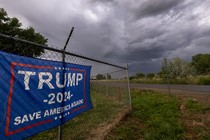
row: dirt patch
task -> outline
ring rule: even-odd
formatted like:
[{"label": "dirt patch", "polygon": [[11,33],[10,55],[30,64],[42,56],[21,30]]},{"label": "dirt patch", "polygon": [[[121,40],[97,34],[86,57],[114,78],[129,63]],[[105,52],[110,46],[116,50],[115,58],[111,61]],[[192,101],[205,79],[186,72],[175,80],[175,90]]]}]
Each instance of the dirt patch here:
[{"label": "dirt patch", "polygon": [[130,113],[131,109],[130,108],[126,108],[116,116],[110,124],[110,122],[106,122],[104,123],[99,125],[99,127],[95,128],[90,131],[89,138],[86,139],[89,140],[104,140],[105,136],[115,127]]},{"label": "dirt patch", "polygon": [[179,98],[180,100],[189,99],[195,100],[201,103],[208,105],[210,105],[210,94],[208,93],[197,92],[181,91],[180,92],[172,91],[172,94]]},{"label": "dirt patch", "polygon": [[[171,94],[176,96],[179,100],[180,104],[180,110],[182,114],[180,118],[180,122],[181,122],[185,129],[185,138],[194,140],[195,139],[210,139],[210,109],[209,111],[210,105],[210,95],[209,93],[199,92],[180,91],[179,91],[173,90],[172,89]],[[186,106],[186,102],[187,100],[191,100],[197,104],[207,107],[193,112],[189,111],[187,107]],[[167,93],[166,94],[169,92],[166,90],[163,92],[162,90],[162,93]]]},{"label": "dirt patch", "polygon": [[[208,94],[198,93],[194,93],[184,92],[181,94],[174,94],[179,98],[180,102],[180,109],[182,114],[180,120],[185,129],[185,138],[188,139],[209,139],[210,125],[210,112],[208,108],[208,106],[210,106],[209,96]],[[186,106],[186,101],[189,100],[190,100],[197,104],[207,107],[206,109],[204,108],[199,109],[195,111],[189,111],[187,107]]]},{"label": "dirt patch", "polygon": [[[185,130],[184,136],[185,134],[185,139],[193,140],[206,139],[210,139],[210,93],[202,92],[196,92],[177,90],[172,90],[171,89],[170,94],[173,95],[178,98],[179,102],[180,102],[180,106],[179,106],[181,113],[180,121],[183,126]],[[194,112],[189,111],[187,107],[186,106],[186,101],[189,100],[190,100],[203,106],[207,107],[206,109],[194,111]],[[150,88],[146,90],[152,90],[165,94],[169,94],[168,90],[166,89],[158,89]]]}]

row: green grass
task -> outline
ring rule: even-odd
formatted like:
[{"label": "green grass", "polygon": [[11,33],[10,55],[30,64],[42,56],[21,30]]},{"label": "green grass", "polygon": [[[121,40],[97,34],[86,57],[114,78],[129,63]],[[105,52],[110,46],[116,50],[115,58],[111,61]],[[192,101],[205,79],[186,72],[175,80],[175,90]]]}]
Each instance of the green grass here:
[{"label": "green grass", "polygon": [[147,140],[166,140],[183,139],[183,137],[184,129],[179,121],[179,118],[181,114],[179,108],[179,103],[177,99],[169,95],[159,94],[152,91],[142,91],[134,90],[132,91],[132,95],[133,109],[131,115],[128,116],[125,121],[110,133],[107,137],[108,140],[115,139],[119,139],[123,140],[130,139],[136,139],[143,138]]},{"label": "green grass", "polygon": [[210,85],[210,75],[205,75],[207,76],[198,76],[196,79],[196,84],[201,85]]},{"label": "green grass", "polygon": [[185,101],[186,108],[189,113],[199,113],[206,114],[204,113],[210,112],[210,107],[206,105],[199,103],[197,100],[189,99]]},{"label": "green grass", "polygon": [[202,140],[210,140],[210,132],[208,132],[208,133],[204,135],[201,139]]},{"label": "green grass", "polygon": [[206,116],[206,118],[204,118],[205,113],[206,114],[210,114],[210,106],[203,104],[194,99],[188,99],[186,100],[185,101],[186,111],[187,111],[190,117],[189,117],[190,119],[188,120],[192,120],[199,123],[200,123],[200,125],[196,125],[192,126],[193,132],[196,134],[194,135],[199,135],[199,136],[201,140],[210,140],[210,124],[208,123],[209,121],[207,120],[209,115]]},{"label": "green grass", "polygon": [[[76,117],[63,125],[62,124],[62,129],[63,139],[66,140],[70,140],[68,139],[75,140],[82,140],[88,138],[91,130],[98,127],[101,125],[104,125],[111,122],[115,118],[118,113],[122,111],[124,106],[126,106],[125,102],[122,100],[127,97],[123,95],[121,100],[118,100],[115,96],[114,92],[116,92],[114,88],[109,87],[108,91],[109,95],[107,97],[106,90],[107,92],[106,87],[99,85],[91,85],[91,99],[94,107],[93,109],[82,114]],[[27,139],[38,140],[43,140],[47,139],[52,140],[57,140],[57,136],[58,128],[54,128],[46,131],[30,138]]]}]

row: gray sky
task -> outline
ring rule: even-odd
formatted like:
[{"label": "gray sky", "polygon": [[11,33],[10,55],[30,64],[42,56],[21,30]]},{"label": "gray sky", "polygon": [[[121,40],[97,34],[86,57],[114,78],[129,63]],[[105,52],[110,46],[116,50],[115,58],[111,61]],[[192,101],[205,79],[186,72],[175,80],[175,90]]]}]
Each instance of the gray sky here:
[{"label": "gray sky", "polygon": [[163,58],[181,57],[185,60],[191,60],[191,56],[200,53],[210,53],[210,0],[124,0],[41,0],[0,0],[0,7],[3,7],[7,12],[10,17],[17,17],[23,25],[25,27],[31,26],[35,28],[36,31],[41,33],[47,37],[49,44],[59,47],[63,47],[70,30],[73,25],[75,29],[67,50],[80,53],[90,57],[120,65],[129,64],[131,72],[158,72]]}]

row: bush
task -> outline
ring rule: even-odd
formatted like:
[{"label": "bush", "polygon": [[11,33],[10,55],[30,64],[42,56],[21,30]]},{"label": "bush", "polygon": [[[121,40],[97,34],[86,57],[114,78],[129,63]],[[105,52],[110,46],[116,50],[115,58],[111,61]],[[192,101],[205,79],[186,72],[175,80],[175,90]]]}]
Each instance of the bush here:
[{"label": "bush", "polygon": [[208,76],[202,76],[198,77],[198,79],[196,83],[196,84],[201,85],[210,85],[210,75],[206,75]]}]

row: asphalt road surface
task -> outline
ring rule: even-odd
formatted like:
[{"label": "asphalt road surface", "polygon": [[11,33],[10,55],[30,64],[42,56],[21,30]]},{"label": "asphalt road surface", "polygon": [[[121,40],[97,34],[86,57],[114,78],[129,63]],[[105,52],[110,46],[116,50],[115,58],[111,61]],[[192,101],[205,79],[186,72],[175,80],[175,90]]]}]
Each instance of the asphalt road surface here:
[{"label": "asphalt road surface", "polygon": [[[170,85],[170,89],[172,90],[185,91],[198,92],[202,92],[209,93],[210,95],[210,85]],[[143,89],[168,89],[168,85],[166,84],[142,84],[134,83],[130,83],[130,87],[132,88]],[[117,82],[104,82],[96,81],[94,82],[100,83],[104,85],[106,85],[116,87],[127,87],[127,83]]]},{"label": "asphalt road surface", "polygon": [[[189,91],[196,92],[205,92],[210,93],[210,86],[208,85],[170,85],[170,89],[173,90]],[[168,89],[168,85],[160,84],[141,84],[131,83],[130,86],[132,88],[136,88],[145,89],[143,88],[150,89]]]}]

